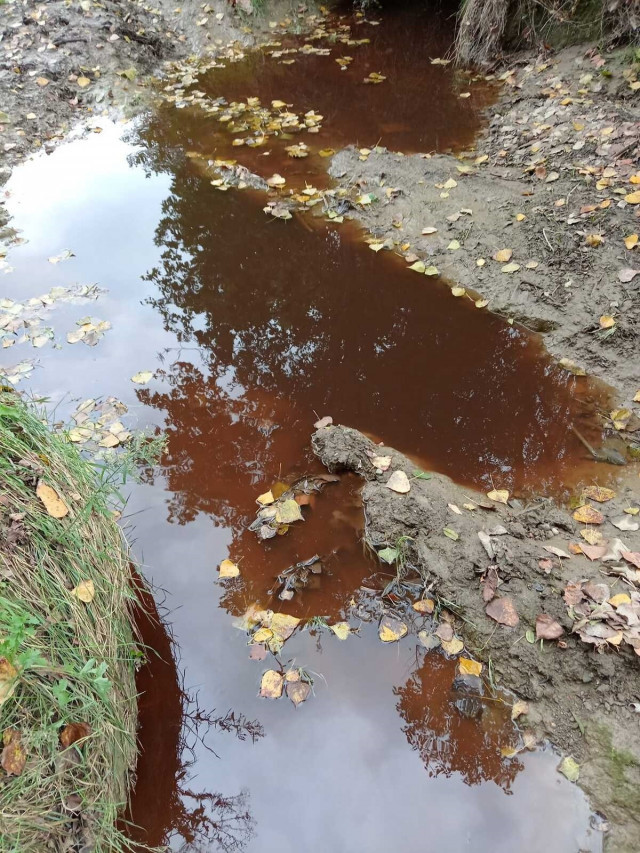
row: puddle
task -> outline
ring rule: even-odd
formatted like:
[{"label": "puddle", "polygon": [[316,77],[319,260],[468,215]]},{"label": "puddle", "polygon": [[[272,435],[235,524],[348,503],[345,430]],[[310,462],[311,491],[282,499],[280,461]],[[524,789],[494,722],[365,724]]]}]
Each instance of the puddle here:
[{"label": "puddle", "polygon": [[[413,634],[398,644],[382,645],[371,622],[369,589],[380,589],[386,577],[362,550],[358,482],[350,476],[325,487],[296,531],[261,545],[246,528],[255,516],[255,498],[277,481],[322,470],[308,450],[312,424],[320,414],[362,429],[415,458],[416,466],[440,471],[471,487],[562,493],[597,471],[568,427],[573,423],[595,446],[602,440],[593,413],[606,399],[606,389],[554,367],[539,337],[452,296],[448,287],[415,275],[392,253],[373,254],[361,241],[357,227],[302,220],[274,221],[263,213],[264,196],[250,191],[218,193],[184,155],[207,135],[197,119],[181,119],[180,127],[151,123],[121,130],[104,122],[103,131],[22,166],[10,181],[8,209],[28,240],[9,254],[14,271],[3,278],[3,294],[23,300],[56,286],[97,283],[108,290],[91,307],[62,303],[51,317],[55,338],[37,351],[20,344],[0,353],[4,365],[26,358],[38,359],[27,385],[35,396],[49,397],[63,420],[81,399],[114,394],[127,405],[126,427],[158,425],[169,437],[160,473],[133,487],[128,509],[145,574],[165,593],[185,681],[169,662],[171,643],[161,631],[150,632],[161,658],[140,675],[143,750],[132,817],[142,828],[135,839],[180,850],[386,850],[399,845],[410,852],[445,845],[454,850],[539,850],[561,853],[601,850],[601,836],[589,829],[590,810],[580,791],[555,772],[557,760],[550,752],[501,756],[518,738],[500,695],[486,697],[477,716],[464,716],[455,705],[454,664],[420,649]],[[329,141],[384,142],[393,148],[467,144],[477,126],[477,115],[460,122],[459,98],[449,96],[453,72],[426,62],[447,46],[437,30],[422,52],[412,46],[425,31],[404,21],[395,35],[382,25],[345,73],[329,57],[304,57],[300,64],[326,59],[333,88],[323,101],[324,84],[309,67],[294,84],[317,111],[334,110]],[[283,609],[298,617],[346,617],[361,631],[343,642],[318,625],[288,639],[281,658],[312,674],[315,694],[301,707],[258,699],[260,678],[268,663],[248,659],[247,636],[231,624],[252,602],[276,606],[275,578],[283,569],[318,552],[326,563]],[[404,89],[366,86],[367,97],[346,120],[354,93],[345,85],[343,101],[335,88],[354,70],[402,75]],[[65,335],[87,311],[112,323],[95,348],[66,344]],[[430,113],[415,107],[420,95],[407,73],[413,59],[445,76],[429,78]],[[285,66],[259,77],[260,96],[286,98],[294,85]],[[240,580],[217,585],[215,567],[227,556],[242,565]],[[228,97],[247,97],[246,81],[228,73]],[[129,377],[146,370],[156,373],[147,387],[136,386]],[[67,248],[76,256],[54,266],[45,260]],[[387,121],[412,129],[383,129]]]}]

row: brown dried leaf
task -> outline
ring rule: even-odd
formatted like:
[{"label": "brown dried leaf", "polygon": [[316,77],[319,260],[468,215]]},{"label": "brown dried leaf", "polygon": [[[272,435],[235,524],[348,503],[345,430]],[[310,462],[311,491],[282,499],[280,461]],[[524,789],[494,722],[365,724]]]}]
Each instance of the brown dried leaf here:
[{"label": "brown dried leaf", "polygon": [[536,619],[536,639],[543,639],[548,640],[557,639],[564,634],[564,630],[558,621],[546,614],[539,614]]},{"label": "brown dried leaf", "polygon": [[485,611],[488,616],[500,624],[510,627],[515,627],[519,622],[519,618],[512,599],[508,597],[503,597],[499,598],[494,598],[487,606]]},{"label": "brown dried leaf", "polygon": [[585,487],[582,491],[582,499],[591,499],[601,503],[606,502],[614,498],[617,494],[613,490],[605,487],[594,485]]},{"label": "brown dried leaf", "polygon": [[268,670],[263,675],[261,683],[260,696],[266,698],[278,699],[282,695],[283,685],[283,678],[282,674],[274,670]]},{"label": "brown dried leaf", "polygon": [[584,600],[584,594],[582,590],[582,585],[579,583],[568,583],[564,591],[563,599],[568,606],[575,606]]},{"label": "brown dried leaf", "polygon": [[392,617],[384,615],[381,620],[379,627],[379,637],[382,642],[388,643],[398,641],[407,634],[408,630],[407,625],[403,622]]},{"label": "brown dried leaf", "polygon": [[60,734],[60,739],[61,745],[65,748],[67,748],[78,741],[87,737],[91,734],[92,730],[89,724],[85,722],[78,723],[71,723],[66,725]]},{"label": "brown dried leaf", "polygon": [[310,693],[310,685],[306,682],[299,680],[297,681],[288,681],[286,688],[287,695],[296,707],[307,699]]},{"label": "brown dried leaf", "polygon": [[94,582],[89,579],[80,582],[75,588],[71,590],[71,594],[84,603],[88,604],[92,602],[95,596],[95,589]]},{"label": "brown dried leaf", "polygon": [[0,706],[13,695],[17,684],[18,673],[16,668],[10,663],[6,657],[0,657]]},{"label": "brown dried leaf", "polygon": [[0,764],[7,774],[17,776],[23,772],[26,762],[26,753],[21,743],[21,734],[15,729],[7,729],[3,734],[3,742],[5,745],[2,751],[0,760]]},{"label": "brown dried leaf", "polygon": [[484,579],[482,593],[483,600],[487,603],[491,601],[495,596],[499,581],[499,577],[496,568],[492,566],[488,570]]},{"label": "brown dried leaf", "polygon": [[431,599],[423,599],[418,601],[417,601],[412,605],[414,610],[420,613],[425,613],[429,614],[433,613],[435,606],[435,602]]}]

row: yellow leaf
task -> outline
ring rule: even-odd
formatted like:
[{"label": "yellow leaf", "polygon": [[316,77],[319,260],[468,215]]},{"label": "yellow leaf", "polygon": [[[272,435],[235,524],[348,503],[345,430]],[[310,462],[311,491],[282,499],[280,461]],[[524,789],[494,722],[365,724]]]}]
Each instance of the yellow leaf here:
[{"label": "yellow leaf", "polygon": [[36,491],[37,495],[44,505],[49,516],[56,518],[62,518],[68,514],[69,510],[65,502],[55,490],[39,480]]},{"label": "yellow leaf", "polygon": [[482,671],[483,666],[482,663],[467,658],[461,657],[458,662],[459,674],[462,675],[466,675],[479,676]]},{"label": "yellow leaf", "polygon": [[498,251],[494,254],[493,259],[501,263],[507,263],[511,258],[513,253],[511,249],[506,248]]},{"label": "yellow leaf", "polygon": [[631,599],[629,595],[625,593],[620,593],[615,595],[610,598],[608,603],[612,606],[616,608],[623,604],[631,604]]},{"label": "yellow leaf", "polygon": [[300,624],[300,619],[283,613],[275,613],[271,619],[269,626],[273,633],[280,638],[283,642],[289,638],[295,629]]},{"label": "yellow leaf", "polygon": [[408,630],[406,624],[398,620],[388,616],[384,616],[381,621],[379,627],[379,637],[381,641],[386,643],[398,641],[407,634]]},{"label": "yellow leaf", "polygon": [[44,87],[48,85],[50,81],[49,79],[42,77],[38,77],[35,82],[39,85],[39,86]]},{"label": "yellow leaf", "polygon": [[268,670],[263,675],[261,682],[260,697],[276,699],[282,695],[283,685],[283,678],[282,674],[274,670]]},{"label": "yellow leaf", "polygon": [[460,297],[465,295],[466,291],[467,290],[463,287],[456,286],[451,289],[452,296],[456,297]]},{"label": "yellow leaf", "polygon": [[350,634],[351,630],[349,624],[345,622],[340,622],[333,625],[329,626],[330,628],[338,638],[340,640],[345,641]]},{"label": "yellow leaf", "polygon": [[605,487],[593,485],[583,488],[582,493],[582,497],[592,499],[601,503],[606,502],[614,498],[617,494],[613,490]]},{"label": "yellow leaf", "polygon": [[501,272],[509,274],[517,271],[520,269],[520,265],[516,263],[510,263],[505,265],[501,268]]},{"label": "yellow leaf", "polygon": [[603,241],[603,237],[598,234],[590,234],[585,237],[585,241],[588,246],[595,247],[602,245]]},{"label": "yellow leaf", "polygon": [[475,301],[475,307],[479,309],[482,308],[486,307],[488,304],[488,300],[484,299],[479,299]]},{"label": "yellow leaf", "polygon": [[627,249],[630,250],[634,248],[638,243],[638,234],[634,233],[624,238],[624,242]]},{"label": "yellow leaf", "polygon": [[95,598],[95,588],[92,580],[86,580],[80,582],[71,592],[78,600],[88,604]]},{"label": "yellow leaf", "polygon": [[520,222],[525,220],[526,218],[527,217],[523,214],[521,213],[517,213],[515,219],[516,217],[516,221]]},{"label": "yellow leaf", "polygon": [[298,520],[302,520],[303,516],[298,503],[293,499],[288,499],[277,505],[275,518],[278,523],[283,524],[290,524]]},{"label": "yellow leaf", "polygon": [[260,627],[252,636],[252,644],[263,644],[268,643],[272,639],[274,635],[272,631],[268,628],[264,627]]},{"label": "yellow leaf", "polygon": [[430,614],[433,613],[435,606],[434,600],[430,599],[423,599],[418,601],[417,601],[412,605],[414,610],[420,613],[426,613]]},{"label": "yellow leaf", "polygon": [[599,531],[592,528],[585,528],[580,531],[580,534],[584,540],[588,542],[588,544],[593,545],[597,545],[601,543],[604,539],[603,534]]},{"label": "yellow leaf", "polygon": [[419,259],[408,268],[421,274],[425,273],[426,268],[424,262]]},{"label": "yellow leaf", "polygon": [[451,240],[447,247],[448,251],[455,251],[461,248],[461,246],[458,240],[454,239],[455,240]]},{"label": "yellow leaf", "polygon": [[627,424],[631,417],[631,411],[626,408],[621,408],[619,409],[613,410],[609,413],[614,426],[618,431],[626,429]]},{"label": "yellow leaf", "polygon": [[281,175],[276,173],[272,177],[268,178],[266,182],[269,187],[280,187],[284,185],[287,181]]},{"label": "yellow leaf", "polygon": [[588,504],[587,504],[575,510],[572,517],[578,522],[586,524],[601,524],[604,519],[603,514]]},{"label": "yellow leaf", "polygon": [[497,490],[493,489],[487,493],[487,497],[494,502],[498,502],[502,503],[506,505],[508,501],[509,497],[509,490]]},{"label": "yellow leaf", "polygon": [[428,276],[436,276],[440,273],[439,272],[436,266],[430,265],[424,270],[424,274]]},{"label": "yellow leaf", "polygon": [[273,494],[271,490],[270,490],[258,496],[257,502],[264,506],[269,505],[273,503],[275,499]]},{"label": "yellow leaf", "polygon": [[454,636],[450,641],[441,640],[441,645],[447,654],[454,656],[460,653],[464,647],[463,643],[458,637]]},{"label": "yellow leaf", "polygon": [[640,190],[630,194],[625,195],[625,201],[630,204],[640,204]]},{"label": "yellow leaf", "polygon": [[480,258],[476,259],[476,264],[478,267],[482,267],[485,265],[486,261],[484,258]]},{"label": "yellow leaf", "polygon": [[9,699],[15,690],[17,682],[18,673],[15,667],[4,657],[0,657],[0,707],[8,699]]},{"label": "yellow leaf", "polygon": [[77,82],[78,87],[84,88],[90,85],[91,81],[90,79],[84,76],[79,76],[76,82]]},{"label": "yellow leaf", "polygon": [[599,320],[599,324],[602,329],[608,329],[614,327],[616,324],[615,318],[609,315],[602,315]]},{"label": "yellow leaf", "polygon": [[232,578],[237,577],[240,573],[239,567],[229,559],[225,559],[220,563],[219,567],[219,576],[222,578]]},{"label": "yellow leaf", "polygon": [[564,358],[559,361],[559,365],[572,374],[578,376],[586,376],[586,371],[571,360],[567,358]]},{"label": "yellow leaf", "polygon": [[384,243],[382,242],[374,242],[369,244],[369,248],[375,252],[377,253],[378,252],[384,248]]},{"label": "yellow leaf", "polygon": [[154,375],[152,371],[140,371],[131,377],[131,381],[137,384],[147,384]]},{"label": "yellow leaf", "polygon": [[457,183],[453,178],[449,178],[443,185],[443,188],[447,190],[450,189],[457,187]]}]

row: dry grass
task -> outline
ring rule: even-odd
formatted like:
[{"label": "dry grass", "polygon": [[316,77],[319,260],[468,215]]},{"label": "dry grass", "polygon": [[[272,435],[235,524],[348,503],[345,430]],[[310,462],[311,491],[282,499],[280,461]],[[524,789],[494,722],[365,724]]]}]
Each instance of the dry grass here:
[{"label": "dry grass", "polygon": [[[133,598],[127,549],[112,513],[113,480],[106,472],[97,478],[96,471],[63,437],[52,433],[35,412],[11,393],[1,392],[0,401],[0,658],[5,658],[17,672],[12,695],[0,705],[0,731],[17,730],[27,761],[20,775],[9,775],[0,769],[0,849],[5,853],[83,850],[85,845],[96,853],[125,850],[129,845],[114,824],[127,799],[130,774],[136,760],[136,725],[135,662],[140,657],[130,617]],[[40,480],[53,487],[69,506],[69,514],[59,520],[49,516],[35,492]],[[90,735],[65,750],[60,743],[61,733],[69,723],[88,723]],[[88,604],[77,599],[71,592],[80,582],[93,580],[96,597]]]},{"label": "dry grass", "polygon": [[462,65],[483,65],[496,58],[500,50],[505,29],[509,5],[508,0],[465,0],[461,8],[461,13],[456,37],[455,48],[456,60]]}]

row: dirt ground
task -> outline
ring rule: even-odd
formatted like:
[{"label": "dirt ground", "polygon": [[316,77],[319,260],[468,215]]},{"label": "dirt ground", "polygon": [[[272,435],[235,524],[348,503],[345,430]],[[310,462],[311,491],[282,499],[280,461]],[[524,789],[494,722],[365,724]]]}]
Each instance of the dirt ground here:
[{"label": "dirt ground", "polygon": [[[476,150],[460,155],[401,155],[378,148],[365,156],[352,147],[333,156],[330,173],[352,198],[371,191],[379,200],[349,212],[390,249],[438,268],[441,275],[492,309],[541,333],[550,352],[614,386],[622,413],[607,422],[634,452],[640,421],[638,354],[640,262],[636,235],[640,232],[640,89],[631,53],[602,54],[584,46],[553,55],[516,57],[495,75],[500,91]],[[380,448],[352,429],[332,427],[316,432],[313,447],[330,470],[352,470],[363,475],[367,541],[377,549],[402,543],[400,577],[416,572],[426,579],[428,594],[454,604],[449,609],[469,653],[485,663],[492,679],[530,702],[520,720],[526,744],[547,738],[580,765],[579,782],[608,821],[608,851],[637,851],[640,841],[640,692],[637,632],[640,619],[640,532],[613,528],[610,522],[625,518],[632,528],[638,516],[624,512],[638,505],[637,471],[610,501],[592,503],[604,516],[601,528],[611,553],[576,553],[583,525],[549,500],[491,502],[462,490],[442,476],[412,481],[409,493],[395,493],[384,485],[395,469],[413,476],[415,465],[391,449]],[[267,15],[256,16],[246,1],[233,7],[224,2],[118,2],[9,0],[0,7],[1,183],[16,163],[38,149],[52,150],[74,126],[92,116],[136,114],[150,102],[150,77],[168,60],[221,50],[233,39],[249,45],[270,31],[269,20],[294,28],[307,9],[289,1],[269,5]],[[487,615],[483,591],[499,582],[493,601],[511,599],[519,622],[510,628]],[[540,641],[535,632],[543,613],[564,631],[558,639]],[[584,623],[604,625],[587,643],[571,630]],[[392,457],[388,471],[377,474],[367,453]],[[607,584],[607,590],[581,587],[566,594],[567,585],[582,581]],[[561,548],[563,557],[544,549]]]}]

